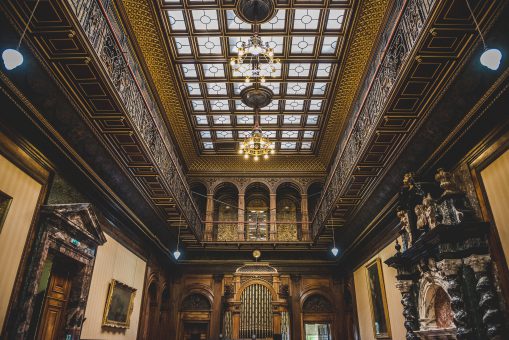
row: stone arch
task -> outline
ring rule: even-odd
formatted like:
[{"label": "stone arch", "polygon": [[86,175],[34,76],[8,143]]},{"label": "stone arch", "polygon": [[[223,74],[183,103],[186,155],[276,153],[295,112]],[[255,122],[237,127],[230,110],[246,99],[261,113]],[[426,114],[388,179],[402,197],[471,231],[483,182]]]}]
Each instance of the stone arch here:
[{"label": "stone arch", "polygon": [[186,295],[182,300],[180,307],[180,311],[210,311],[212,308],[212,301],[210,301],[208,297],[198,292],[194,292]]},{"label": "stone arch", "polygon": [[451,299],[447,291],[447,283],[441,278],[436,277],[432,279],[427,278],[423,279],[420,285],[418,301],[418,306],[420,324],[420,330],[452,328],[454,327],[453,318],[453,313],[451,307]]},{"label": "stone arch", "polygon": [[240,189],[237,183],[230,181],[220,181],[215,183],[209,188],[209,193],[213,194],[215,196],[218,191],[225,187],[230,187],[235,188],[238,194],[240,191]]},{"label": "stone arch", "polygon": [[301,195],[305,193],[305,191],[301,183],[299,183],[299,182],[289,178],[279,180],[275,185],[274,188],[276,192],[279,190],[281,186],[288,186],[293,188],[294,189]]}]

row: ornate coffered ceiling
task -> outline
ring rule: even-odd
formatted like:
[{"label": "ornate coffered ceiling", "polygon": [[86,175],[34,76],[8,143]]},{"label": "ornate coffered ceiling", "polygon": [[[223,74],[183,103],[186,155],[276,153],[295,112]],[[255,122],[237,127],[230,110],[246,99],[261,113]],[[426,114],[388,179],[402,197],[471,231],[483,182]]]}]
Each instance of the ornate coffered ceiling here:
[{"label": "ornate coffered ceiling", "polygon": [[275,92],[274,102],[261,112],[261,125],[277,143],[277,154],[268,162],[258,162],[257,170],[271,173],[292,172],[298,173],[325,172],[339,138],[342,127],[360,83],[366,65],[387,11],[388,1],[336,1],[332,0],[314,1],[278,1],[276,7],[278,11],[273,19],[257,28],[244,23],[235,16],[235,1],[185,1],[160,0],[156,2],[127,0],[122,2],[121,7],[137,43],[166,113],[168,125],[177,142],[190,173],[219,172],[244,173],[247,162],[235,153],[238,143],[252,127],[254,112],[245,108],[240,101],[239,92],[243,87],[241,75],[232,72],[227,60],[236,53],[236,44],[250,36],[256,28],[275,50],[276,57],[281,57],[283,64],[275,77],[266,83]]}]

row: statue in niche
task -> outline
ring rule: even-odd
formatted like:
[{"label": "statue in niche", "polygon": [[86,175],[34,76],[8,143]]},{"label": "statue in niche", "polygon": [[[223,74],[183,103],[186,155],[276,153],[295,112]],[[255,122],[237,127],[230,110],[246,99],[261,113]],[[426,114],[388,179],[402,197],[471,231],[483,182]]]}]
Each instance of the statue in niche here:
[{"label": "statue in niche", "polygon": [[418,230],[426,230],[427,224],[427,219],[426,219],[424,206],[420,204],[416,205],[414,210],[416,215],[416,225]]}]

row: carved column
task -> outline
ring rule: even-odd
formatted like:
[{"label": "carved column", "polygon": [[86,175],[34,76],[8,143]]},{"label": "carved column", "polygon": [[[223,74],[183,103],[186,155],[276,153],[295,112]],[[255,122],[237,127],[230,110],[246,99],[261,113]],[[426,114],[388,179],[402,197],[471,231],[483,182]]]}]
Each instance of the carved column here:
[{"label": "carved column", "polygon": [[497,293],[494,288],[489,273],[489,266],[491,262],[491,259],[489,255],[472,255],[464,259],[464,264],[472,268],[475,274],[476,282],[476,290],[480,298],[479,305],[482,315],[482,321],[489,339],[501,339],[503,331],[502,320],[502,314],[499,308]]},{"label": "carved column", "polygon": [[277,198],[276,193],[270,193],[270,240],[277,240],[277,218],[276,220],[277,214],[276,208],[277,202]]},{"label": "carved column", "polygon": [[242,242],[245,238],[245,227],[244,223],[245,215],[245,194],[246,193],[242,192],[238,194],[238,240]]},{"label": "carved column", "polygon": [[443,274],[448,285],[447,287],[447,291],[451,299],[451,308],[454,314],[453,319],[456,327],[457,337],[458,340],[469,339],[474,339],[474,335],[469,320],[468,314],[465,306],[463,293],[461,287],[462,280],[460,270],[463,262],[459,259],[445,259],[437,263],[438,267]]},{"label": "carved column", "polygon": [[213,194],[208,192],[207,197],[206,211],[205,230],[205,239],[210,242],[213,238],[213,221],[214,205]]},{"label": "carved column", "polygon": [[307,194],[302,194],[301,197],[301,204],[302,222],[301,226],[302,234],[302,240],[306,241],[309,240],[310,230],[309,232],[309,227],[308,206],[308,198]]},{"label": "carved column", "polygon": [[396,288],[401,291],[402,297],[401,302],[403,306],[403,314],[405,318],[404,326],[407,332],[406,337],[407,340],[417,340],[421,338],[413,332],[419,329],[419,319],[416,306],[415,300],[412,295],[412,289],[415,284],[415,282],[411,280],[398,280],[396,284]]}]

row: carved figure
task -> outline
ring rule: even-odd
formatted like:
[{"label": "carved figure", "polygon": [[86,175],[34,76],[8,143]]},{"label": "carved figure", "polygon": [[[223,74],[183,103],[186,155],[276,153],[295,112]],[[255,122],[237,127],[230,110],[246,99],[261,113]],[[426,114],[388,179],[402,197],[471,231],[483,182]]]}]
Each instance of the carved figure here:
[{"label": "carved figure", "polygon": [[407,248],[411,246],[413,242],[412,234],[409,221],[408,215],[406,211],[404,210],[398,210],[397,215],[400,220],[402,230],[406,231],[407,237]]},{"label": "carved figure", "polygon": [[436,215],[436,210],[435,203],[433,199],[429,193],[424,197],[423,201],[424,215],[426,222],[430,229],[431,229],[435,228],[437,224]]},{"label": "carved figure", "polygon": [[427,224],[427,220],[425,214],[425,210],[423,205],[417,204],[419,205],[416,205],[414,210],[417,218],[416,223],[418,229],[420,230],[424,230]]},{"label": "carved figure", "polygon": [[458,189],[456,184],[453,179],[453,175],[449,172],[443,169],[444,168],[439,168],[435,176],[435,181],[439,182],[440,188],[444,190],[443,194],[442,192],[442,197],[448,195],[460,193],[460,190]]}]

